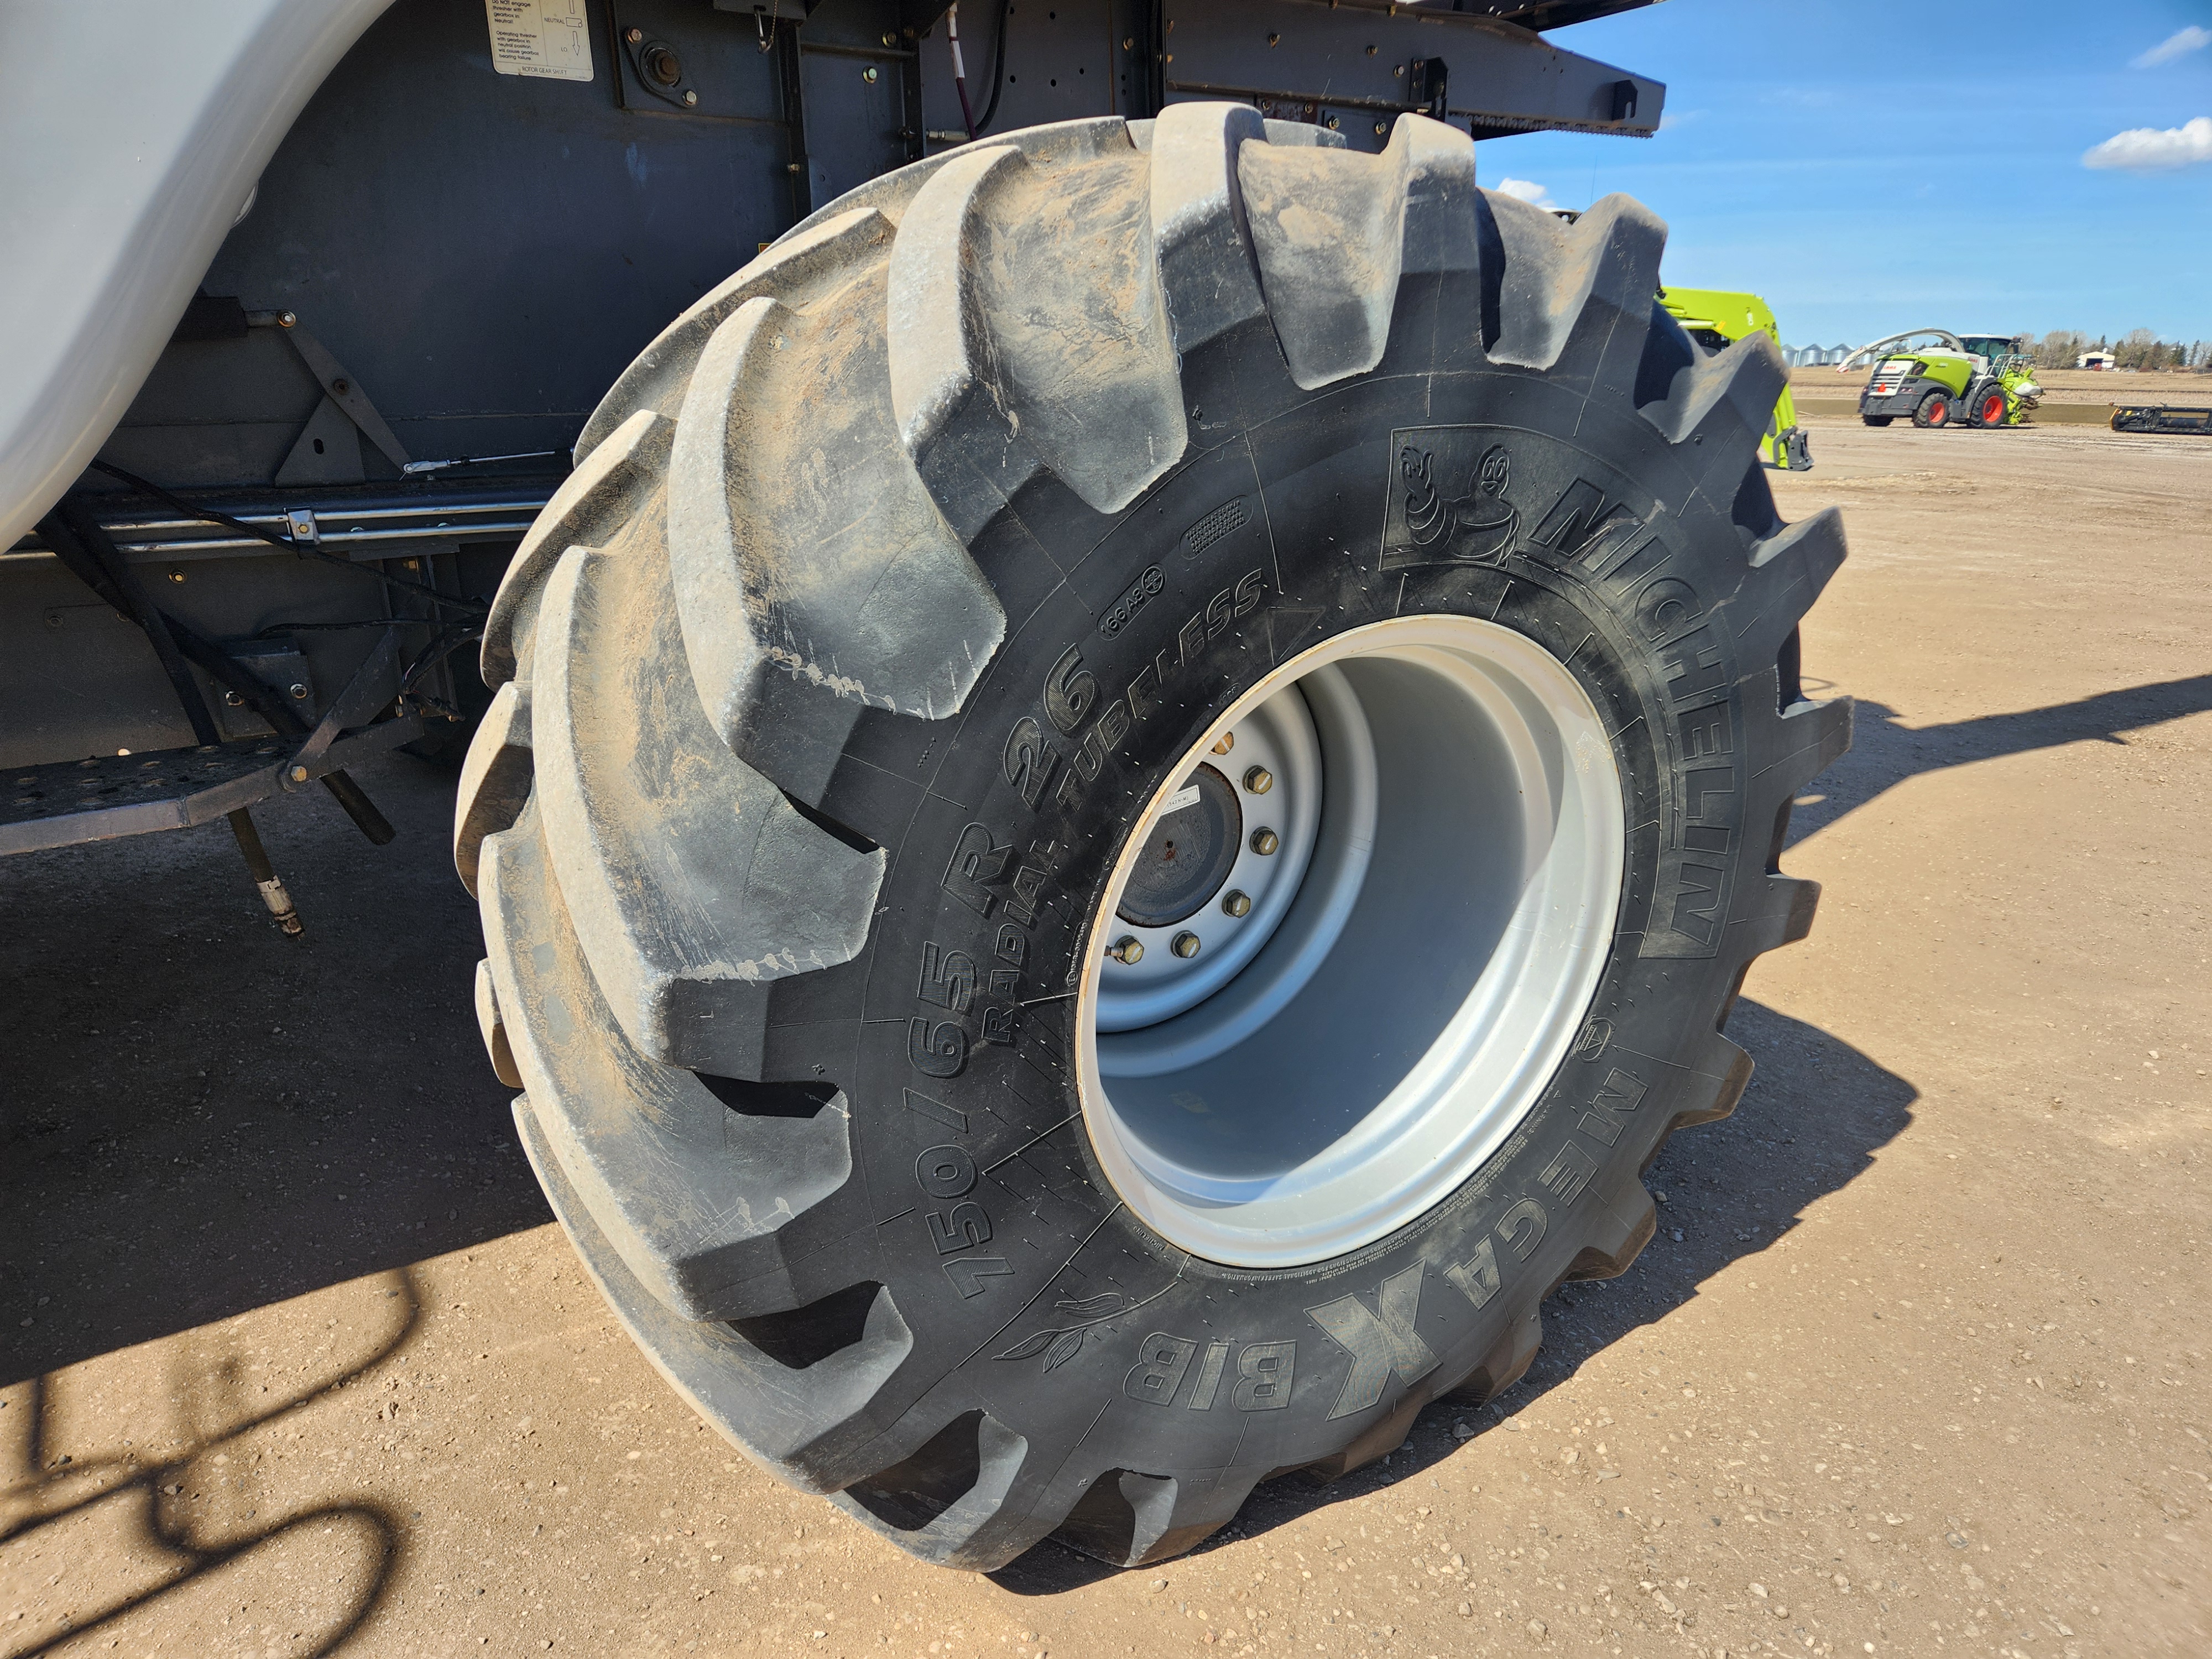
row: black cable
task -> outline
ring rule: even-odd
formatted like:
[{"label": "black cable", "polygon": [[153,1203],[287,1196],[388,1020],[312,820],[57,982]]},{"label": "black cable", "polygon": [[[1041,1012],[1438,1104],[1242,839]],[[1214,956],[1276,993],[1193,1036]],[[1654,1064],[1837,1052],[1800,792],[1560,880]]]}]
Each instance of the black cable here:
[{"label": "black cable", "polygon": [[261,540],[302,557],[316,558],[337,567],[372,575],[387,585],[427,595],[434,602],[486,615],[490,607],[482,602],[445,594],[428,585],[390,574],[380,568],[359,563],[328,552],[313,544],[298,541],[207,507],[191,503],[162,488],[111,464],[95,459],[88,464],[91,470],[105,473],[185,514]]},{"label": "black cable", "polygon": [[416,695],[413,688],[422,677],[440,662],[468,644],[482,640],[481,629],[470,623],[452,623],[433,637],[412,663],[400,673],[398,696]]},{"label": "black cable", "polygon": [[[271,624],[258,630],[252,637],[258,640],[276,640],[301,631],[342,631],[404,627],[422,627],[436,629],[442,625],[436,617],[400,617],[341,622],[286,622]],[[472,622],[460,625],[475,627]]]},{"label": "black cable", "polygon": [[975,123],[972,136],[980,136],[987,131],[998,108],[1004,83],[1004,72],[1007,19],[1012,9],[1012,0],[1003,0],[996,31],[992,94],[983,112]]}]

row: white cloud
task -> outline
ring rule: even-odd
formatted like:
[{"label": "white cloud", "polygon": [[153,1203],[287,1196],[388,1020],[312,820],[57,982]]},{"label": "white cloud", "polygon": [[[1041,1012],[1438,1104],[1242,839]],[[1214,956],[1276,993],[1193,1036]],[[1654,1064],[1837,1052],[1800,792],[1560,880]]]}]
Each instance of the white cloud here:
[{"label": "white cloud", "polygon": [[1559,205],[1550,198],[1547,187],[1532,181],[1508,177],[1500,179],[1496,187],[1498,191],[1547,210],[1555,210]]},{"label": "white cloud", "polygon": [[1705,112],[1699,110],[1667,110],[1662,112],[1658,128],[1662,132],[1677,129],[1702,118]]},{"label": "white cloud", "polygon": [[2131,60],[2131,67],[2140,70],[2154,68],[2212,45],[2212,31],[2199,26],[2189,26],[2181,29],[2160,44]]},{"label": "white cloud", "polygon": [[2174,129],[2139,128],[2125,131],[2089,149],[2081,158],[2084,167],[2144,172],[2172,170],[2212,161],[2212,117],[2199,116]]}]

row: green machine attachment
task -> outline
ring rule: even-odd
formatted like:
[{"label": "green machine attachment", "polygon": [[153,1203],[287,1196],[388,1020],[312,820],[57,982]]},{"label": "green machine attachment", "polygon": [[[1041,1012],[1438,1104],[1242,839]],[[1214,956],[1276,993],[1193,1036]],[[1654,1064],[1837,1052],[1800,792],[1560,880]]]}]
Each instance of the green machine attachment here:
[{"label": "green machine attachment", "polygon": [[[1658,296],[1662,306],[1702,349],[1715,352],[1754,332],[1765,332],[1780,346],[1779,330],[1771,308],[1764,299],[1753,294],[1668,287],[1661,288]],[[1812,466],[1807,434],[1796,425],[1793,396],[1785,383],[1759,450],[1764,464],[1785,470],[1808,470]]]}]

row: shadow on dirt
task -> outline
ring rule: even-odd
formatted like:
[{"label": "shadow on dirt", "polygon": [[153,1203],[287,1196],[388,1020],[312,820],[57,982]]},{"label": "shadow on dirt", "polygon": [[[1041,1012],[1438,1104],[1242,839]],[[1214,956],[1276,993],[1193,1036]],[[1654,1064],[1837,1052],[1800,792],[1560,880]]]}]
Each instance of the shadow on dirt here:
[{"label": "shadow on dirt", "polygon": [[[101,1562],[93,1584],[50,1577],[46,1585],[67,1610],[13,1628],[33,1643],[9,1651],[27,1656],[114,1633],[110,1647],[133,1638],[132,1616],[169,1600],[172,1619],[206,1620],[216,1612],[207,1595],[174,1605],[220,1572],[233,1590],[243,1578],[265,1577],[286,1601],[287,1651],[314,1656],[343,1646],[373,1615],[399,1559],[405,1530],[396,1511],[367,1497],[290,1509],[276,1496],[276,1462],[262,1463],[310,1404],[366,1377],[401,1350],[418,1322],[420,1302],[412,1275],[402,1270],[357,1285],[330,1326],[335,1354],[275,1391],[253,1382],[252,1319],[193,1335],[165,1360],[162,1376],[125,1362],[38,1376],[7,1390],[0,1480],[9,1518],[0,1525],[0,1575],[29,1584],[35,1564]],[[294,1583],[307,1561],[333,1571],[305,1594]],[[239,1632],[207,1632],[209,1642],[239,1642]]]},{"label": "shadow on dirt", "polygon": [[0,860],[0,1385],[550,1220],[474,1025],[470,987],[481,948],[474,907],[441,851],[449,835],[452,774],[398,757],[361,775],[404,839],[386,849],[370,847],[317,791],[274,803],[257,814],[272,857],[307,921],[304,938],[287,941],[270,925],[225,825]]},{"label": "shadow on dirt", "polygon": [[[1202,1553],[1267,1532],[1285,1522],[1427,1471],[1457,1450],[1454,1423],[1486,1430],[1574,1376],[1583,1364],[1694,1298],[1703,1283],[1736,1261],[1759,1254],[1795,1227],[1808,1206],[1850,1183],[1911,1121],[1916,1087],[1825,1032],[1747,1000],[1737,1002],[1728,1034],[1752,1053],[1759,1068],[1732,1118],[1676,1134],[1645,1175],[1646,1186],[1667,1194],[1657,1236],[1626,1273],[1612,1280],[1565,1285],[1544,1303],[1544,1346],[1524,1380],[1481,1410],[1441,1402],[1423,1411],[1404,1445],[1390,1457],[1322,1487],[1295,1474],[1261,1486],[1236,1520],[1200,1547]],[[988,1577],[1001,1588],[1018,1595],[1047,1595],[1081,1587],[1120,1571],[1048,1541]]]},{"label": "shadow on dirt", "polygon": [[[2119,690],[2056,705],[1922,727],[1909,726],[1895,711],[1872,700],[1857,700],[1853,748],[1812,783],[1793,817],[1789,842],[1792,847],[1914,775],[2083,741],[2121,742],[2123,735],[2212,709],[2212,673]],[[1814,696],[1833,696],[1833,689],[1806,682]]]},{"label": "shadow on dirt", "polygon": [[[0,861],[0,971],[17,990],[0,1015],[0,1049],[12,1057],[0,1104],[0,1382],[54,1388],[53,1374],[77,1362],[550,1220],[514,1135],[506,1093],[491,1076],[470,1011],[468,985],[481,950],[474,908],[441,858],[379,852],[305,796],[268,811],[263,833],[307,921],[307,938],[289,943],[270,927],[222,827]],[[1729,1027],[1760,1066],[1734,1119],[1676,1138],[1650,1176],[1670,1198],[1656,1244],[1619,1280],[1566,1287],[1546,1304],[1547,1343],[1528,1376],[1499,1402],[1510,1413],[1571,1375],[1583,1361],[1690,1299],[1707,1276],[1771,1243],[1810,1202],[1847,1184],[1909,1120],[1913,1087],[1824,1033],[1745,1001]],[[1826,778],[1832,803],[1803,808],[1800,823],[1815,828],[1920,769],[2136,728],[2212,705],[2212,676],[2045,710],[1911,733],[1863,702],[1860,750]],[[1496,1419],[1439,1404],[1391,1459],[1319,1489],[1294,1476],[1264,1486],[1211,1548],[1426,1468],[1453,1450],[1452,1423]],[[210,1571],[296,1523],[297,1516],[210,1538],[167,1533],[160,1480],[128,1474],[147,1532],[186,1577]],[[405,836],[443,842],[451,777],[403,757],[362,776]],[[992,1577],[1018,1594],[1056,1594],[1113,1571],[1048,1543]],[[378,1534],[362,1557],[387,1564],[402,1541],[396,1519],[357,1504],[346,1523]],[[33,1445],[18,1478],[46,1482]]]}]

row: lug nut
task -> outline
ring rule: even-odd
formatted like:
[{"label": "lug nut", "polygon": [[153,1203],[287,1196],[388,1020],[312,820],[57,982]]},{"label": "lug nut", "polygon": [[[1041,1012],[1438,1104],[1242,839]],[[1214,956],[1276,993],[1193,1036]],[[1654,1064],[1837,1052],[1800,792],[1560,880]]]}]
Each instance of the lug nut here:
[{"label": "lug nut", "polygon": [[1249,792],[1256,795],[1266,794],[1272,787],[1274,781],[1272,773],[1263,767],[1255,766],[1247,771],[1243,778],[1243,787]]},{"label": "lug nut", "polygon": [[1224,913],[1232,917],[1241,918],[1249,914],[1252,907],[1250,897],[1242,890],[1231,890],[1224,896],[1221,907]]},{"label": "lug nut", "polygon": [[1235,739],[1233,732],[1224,733],[1221,737],[1212,747],[1212,752],[1219,755],[1226,755],[1233,749]]},{"label": "lug nut", "polygon": [[1178,957],[1189,958],[1197,955],[1201,948],[1201,939],[1195,934],[1188,931],[1177,933],[1170,947]]},{"label": "lug nut", "polygon": [[1132,935],[1122,939],[1107,951],[1106,955],[1127,965],[1133,965],[1142,960],[1144,953],[1143,943]]},{"label": "lug nut", "polygon": [[1262,828],[1255,831],[1250,839],[1250,846],[1255,852],[1262,856],[1273,855],[1279,847],[1279,837],[1272,829]]}]

